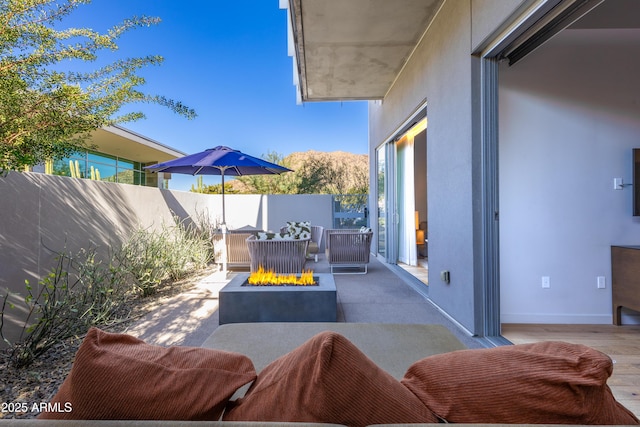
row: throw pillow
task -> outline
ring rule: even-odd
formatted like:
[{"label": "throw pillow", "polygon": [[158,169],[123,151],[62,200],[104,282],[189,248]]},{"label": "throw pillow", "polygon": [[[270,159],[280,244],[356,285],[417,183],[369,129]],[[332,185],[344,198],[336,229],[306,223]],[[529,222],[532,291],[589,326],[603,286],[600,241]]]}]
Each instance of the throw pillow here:
[{"label": "throw pillow", "polygon": [[428,357],[413,364],[408,370],[401,382],[437,415],[452,423],[498,423],[594,424],[638,424],[638,419],[615,399],[606,383],[612,372],[612,361],[607,355],[586,346],[559,342],[543,342],[486,349],[464,350]]},{"label": "throw pillow", "polygon": [[323,332],[312,338],[301,346],[271,363],[261,372],[244,397],[229,405],[223,417],[224,421],[316,422],[361,426],[384,423],[436,423],[436,417],[410,392],[394,378],[380,368],[343,336],[333,332]]},{"label": "throw pillow", "polygon": [[293,240],[294,237],[290,234],[288,233],[280,233],[262,232],[258,232],[257,237],[258,240]]},{"label": "throw pillow", "polygon": [[294,236],[295,239],[309,239],[311,236],[311,225],[309,221],[303,221],[299,222],[293,221],[287,221],[287,225],[288,233]]},{"label": "throw pillow", "polygon": [[92,327],[87,334],[76,355],[71,371],[50,403],[71,408],[70,412],[42,412],[38,418],[55,419],[196,420],[218,420],[230,398],[237,389],[255,379],[256,375],[252,362],[244,355],[211,349],[184,347],[162,347],[149,345],[130,335],[108,333]]}]

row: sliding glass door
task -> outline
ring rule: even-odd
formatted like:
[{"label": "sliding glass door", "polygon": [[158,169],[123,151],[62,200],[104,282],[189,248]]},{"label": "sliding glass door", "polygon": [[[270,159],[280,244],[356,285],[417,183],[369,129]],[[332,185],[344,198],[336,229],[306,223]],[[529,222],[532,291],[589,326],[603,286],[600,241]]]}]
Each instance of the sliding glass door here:
[{"label": "sliding glass door", "polygon": [[377,254],[386,260],[386,248],[387,240],[386,233],[387,221],[386,198],[386,193],[385,189],[386,185],[386,143],[376,149],[376,160],[377,170],[376,172],[377,192]]},{"label": "sliding glass door", "polygon": [[380,258],[389,263],[395,264],[397,261],[397,232],[396,228],[397,222],[395,181],[395,144],[391,143],[385,143],[378,147],[376,151],[376,161],[377,169],[376,173],[377,189],[377,253]]}]

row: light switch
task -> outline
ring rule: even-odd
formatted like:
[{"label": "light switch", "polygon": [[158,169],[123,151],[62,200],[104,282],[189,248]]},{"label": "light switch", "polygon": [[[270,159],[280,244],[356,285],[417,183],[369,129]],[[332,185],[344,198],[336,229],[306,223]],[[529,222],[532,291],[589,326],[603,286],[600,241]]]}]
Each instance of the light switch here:
[{"label": "light switch", "polygon": [[606,281],[605,276],[598,276],[597,279],[597,288],[600,289],[605,289],[606,287]]},{"label": "light switch", "polygon": [[548,276],[543,276],[541,281],[542,283],[542,288],[550,288],[550,277]]}]

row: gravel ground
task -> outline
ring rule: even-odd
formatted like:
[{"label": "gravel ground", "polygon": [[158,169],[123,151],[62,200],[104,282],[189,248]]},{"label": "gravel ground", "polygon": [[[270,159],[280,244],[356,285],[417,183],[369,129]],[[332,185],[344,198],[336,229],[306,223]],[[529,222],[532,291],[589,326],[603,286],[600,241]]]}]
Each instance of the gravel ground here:
[{"label": "gravel ground", "polygon": [[[60,343],[34,362],[28,367],[17,369],[10,364],[8,351],[0,351],[0,418],[35,418],[39,413],[33,406],[49,402],[56,392],[68,374],[72,366],[75,354],[84,337],[75,337]],[[201,279],[215,270],[211,267],[175,283],[166,283],[154,296],[132,300],[128,311],[131,313],[128,319],[117,324],[106,327],[101,326],[102,329],[111,332],[123,332],[139,318],[159,307],[159,301],[166,297],[190,290]]]}]

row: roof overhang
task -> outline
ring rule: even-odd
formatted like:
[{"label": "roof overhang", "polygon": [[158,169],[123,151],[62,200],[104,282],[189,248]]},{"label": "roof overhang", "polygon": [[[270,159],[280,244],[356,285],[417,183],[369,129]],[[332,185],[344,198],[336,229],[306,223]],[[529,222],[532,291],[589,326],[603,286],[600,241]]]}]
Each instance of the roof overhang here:
[{"label": "roof overhang", "polygon": [[444,0],[280,0],[280,7],[288,9],[289,53],[294,59],[294,83],[298,88],[298,101],[376,100],[384,98],[425,33]]},{"label": "roof overhang", "polygon": [[119,126],[107,126],[94,131],[88,143],[95,146],[96,151],[107,154],[146,164],[162,162],[185,156],[186,154],[163,144]]}]

